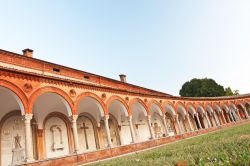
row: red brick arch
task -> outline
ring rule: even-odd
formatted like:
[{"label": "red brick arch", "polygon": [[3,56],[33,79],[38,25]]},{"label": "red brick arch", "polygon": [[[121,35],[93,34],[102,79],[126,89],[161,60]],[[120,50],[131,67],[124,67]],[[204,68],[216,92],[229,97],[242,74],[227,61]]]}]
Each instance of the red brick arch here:
[{"label": "red brick arch", "polygon": [[46,93],[55,93],[59,95],[64,98],[69,105],[73,115],[74,113],[75,115],[75,112],[73,108],[74,108],[74,104],[73,102],[66,92],[58,88],[49,86],[48,87],[44,87],[39,89],[32,93],[32,94],[29,99],[30,104],[29,107],[29,113],[32,113],[34,103],[35,103],[38,97]]},{"label": "red brick arch", "polygon": [[4,88],[8,89],[17,95],[21,101],[24,107],[24,108],[25,113],[28,109],[29,105],[28,99],[24,92],[16,85],[8,81],[0,79],[0,86],[4,87]]},{"label": "red brick arch", "polygon": [[140,99],[138,98],[133,98],[129,103],[129,108],[130,112],[129,110],[130,116],[132,112],[131,109],[132,105],[136,103],[137,102],[141,104],[144,108],[146,110],[147,114],[149,114],[149,110],[145,103]]},{"label": "red brick arch", "polygon": [[163,108],[159,102],[158,103],[155,99],[151,99],[153,100],[150,100],[147,107],[148,107],[150,113],[151,115],[151,107],[154,103],[155,104],[160,108],[162,114],[164,114],[163,109]]},{"label": "red brick arch", "polygon": [[182,105],[185,110],[186,113],[188,113],[184,103],[183,103],[180,101],[178,101],[175,105],[176,112],[178,113],[178,105]]},{"label": "red brick arch", "polygon": [[198,113],[198,107],[200,106],[206,114],[206,112],[207,112],[205,108],[204,109],[204,104],[203,104],[200,102],[199,101],[196,105],[196,109]]},{"label": "red brick arch", "polygon": [[108,112],[108,109],[113,101],[117,100],[122,103],[125,107],[127,112],[129,113],[127,114],[131,114],[129,112],[129,107],[125,100],[120,97],[116,95],[111,96],[109,99],[108,99],[106,103],[107,109]]},{"label": "red brick arch", "polygon": [[194,109],[195,113],[197,113],[197,107],[191,102],[187,102],[185,108],[188,114],[188,106],[192,106]]},{"label": "red brick arch", "polygon": [[164,112],[166,107],[168,106],[166,105],[169,105],[173,108],[174,112],[174,114],[177,114],[176,109],[174,105],[174,104],[169,101],[165,101],[163,104],[162,109],[163,107],[163,112]]},{"label": "red brick arch", "polygon": [[105,104],[100,97],[93,93],[89,92],[85,92],[77,96],[74,107],[74,109],[76,112],[77,114],[77,110],[79,105],[81,101],[82,100],[87,97],[90,97],[96,100],[101,106],[103,110],[105,115],[108,115],[108,111],[106,106]]}]

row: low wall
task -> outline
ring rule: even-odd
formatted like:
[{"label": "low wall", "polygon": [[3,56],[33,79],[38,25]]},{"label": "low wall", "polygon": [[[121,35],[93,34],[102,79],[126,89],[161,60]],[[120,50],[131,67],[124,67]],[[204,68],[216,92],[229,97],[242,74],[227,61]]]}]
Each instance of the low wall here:
[{"label": "low wall", "polygon": [[63,157],[50,159],[45,160],[35,161],[28,163],[23,164],[23,166],[59,166],[63,165],[64,166],[76,166],[81,164],[85,164],[91,162],[109,158],[129,153],[139,151],[150,148],[159,146],[165,144],[192,137],[218,130],[229,127],[250,122],[250,120],[245,120],[235,123],[225,124],[221,126],[209,128],[210,129],[205,129],[188,133],[184,133],[184,134],[167,137],[162,138],[134,144],[112,148],[91,152],[80,154],[75,154]]}]

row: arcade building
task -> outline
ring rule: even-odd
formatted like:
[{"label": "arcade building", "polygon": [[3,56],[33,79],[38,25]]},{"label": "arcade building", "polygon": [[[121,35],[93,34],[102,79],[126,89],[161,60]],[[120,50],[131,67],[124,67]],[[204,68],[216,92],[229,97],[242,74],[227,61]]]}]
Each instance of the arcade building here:
[{"label": "arcade building", "polygon": [[250,94],[227,97],[203,98],[182,98],[127,83],[125,75],[120,75],[120,80],[116,80],[52,63],[37,59],[33,57],[33,49],[24,49],[22,55],[0,49],[0,150],[0,166],[17,165],[76,165],[107,158],[165,144],[181,139],[217,130],[242,123],[248,123],[250,115]]}]

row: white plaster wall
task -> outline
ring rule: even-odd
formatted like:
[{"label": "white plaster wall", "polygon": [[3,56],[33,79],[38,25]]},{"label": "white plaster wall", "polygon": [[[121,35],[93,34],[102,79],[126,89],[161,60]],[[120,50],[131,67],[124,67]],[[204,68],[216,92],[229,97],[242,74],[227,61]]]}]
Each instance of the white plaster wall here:
[{"label": "white plaster wall", "polygon": [[132,141],[130,129],[129,124],[127,121],[123,123],[122,122],[120,134],[121,140],[122,145],[127,145],[131,143]]},{"label": "white plaster wall", "polygon": [[[79,152],[93,151],[96,150],[96,141],[94,132],[94,128],[92,123],[88,118],[81,116],[83,117],[79,117],[77,121],[77,128],[78,132],[79,146],[80,147]],[[87,129],[85,129],[86,131],[86,137],[85,136],[83,126],[83,124],[84,122]],[[88,144],[88,148],[87,150],[87,146]],[[86,139],[87,138],[87,141],[86,143]]]},{"label": "white plaster wall", "polygon": [[146,121],[145,119],[141,121],[137,124],[139,124],[137,129],[135,126],[134,128],[137,140],[137,142],[140,142],[145,141],[150,139],[150,134],[148,126]]},{"label": "white plaster wall", "polygon": [[[60,156],[68,155],[69,153],[68,135],[66,125],[63,120],[57,117],[51,117],[46,121],[45,128],[45,144],[46,148],[47,158],[59,157]],[[52,136],[52,132],[50,130],[51,126],[54,126],[52,125],[57,125],[61,128],[62,132],[62,136],[63,146],[64,146],[63,150],[59,150],[53,151],[52,148],[53,140]],[[56,143],[59,143],[57,140]],[[58,138],[55,139],[58,140]]]},{"label": "white plaster wall", "polygon": [[[24,124],[21,118],[21,116],[13,116],[9,118],[8,118],[3,125],[2,129],[1,130],[1,152],[2,166],[4,166],[11,165],[13,153],[12,152],[13,149],[15,148],[14,137],[18,135],[21,137],[20,142],[22,149],[23,147],[23,153],[25,157],[25,139]],[[24,161],[24,158],[23,159]]]}]

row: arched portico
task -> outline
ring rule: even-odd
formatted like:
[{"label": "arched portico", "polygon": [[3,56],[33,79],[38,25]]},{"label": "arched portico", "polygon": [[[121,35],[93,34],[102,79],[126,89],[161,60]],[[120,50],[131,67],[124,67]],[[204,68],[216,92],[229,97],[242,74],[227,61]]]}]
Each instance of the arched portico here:
[{"label": "arched portico", "polygon": [[207,115],[210,121],[211,125],[211,127],[213,127],[217,126],[216,123],[217,125],[216,120],[214,117],[216,117],[214,115],[214,111],[211,105],[209,104],[208,103],[205,107],[206,111],[207,111]]},{"label": "arched portico", "polygon": [[50,158],[54,157],[58,157],[71,154],[74,150],[74,144],[71,125],[70,118],[72,115],[72,105],[69,104],[68,100],[65,99],[64,96],[61,96],[62,93],[57,93],[54,91],[50,92],[46,87],[46,89],[38,91],[31,95],[32,103],[32,112],[35,119],[37,123],[37,136],[35,140],[32,140],[37,142],[38,152],[38,159]]},{"label": "arched portico", "polygon": [[[29,132],[26,127],[29,126],[30,130],[30,119],[25,119],[26,116],[27,102],[26,98],[20,89],[19,89],[13,85],[3,81],[0,81],[0,120],[0,133],[1,131],[0,140],[0,151],[1,149],[0,158],[0,165],[8,165],[20,163],[29,158],[37,158],[33,155],[32,146],[32,142],[27,142],[26,135],[29,136]],[[18,146],[14,141],[12,140],[17,140]],[[19,152],[18,154],[16,153],[17,149]]]},{"label": "arched portico", "polygon": [[219,104],[215,103],[214,102],[213,109],[214,107],[214,111],[213,115],[217,126],[219,126],[223,124],[221,119],[220,115],[222,112],[222,110]]},{"label": "arched portico", "polygon": [[244,104],[245,103],[238,102],[240,103],[237,103],[238,114],[239,114],[240,119],[247,119],[247,113],[246,108]]},{"label": "arched portico", "polygon": [[198,123],[197,125],[198,121],[196,124],[195,115],[196,117],[196,111],[194,106],[190,103],[188,104],[187,105],[187,109],[191,125],[191,131],[198,130]]},{"label": "arched portico", "polygon": [[105,127],[105,108],[103,108],[103,104],[99,98],[93,95],[89,95],[89,93],[80,95],[76,101],[77,101],[75,105],[76,112],[78,113],[78,117],[76,122],[77,124],[77,128],[79,147],[79,152],[84,152],[91,151],[99,149],[103,149],[109,147],[109,145],[106,128]]},{"label": "arched portico", "polygon": [[[107,105],[107,107],[109,114],[113,116],[115,118],[112,120],[117,121],[117,127],[116,129],[112,129],[111,134],[112,139],[115,140],[117,136],[118,134],[119,136],[119,141],[115,141],[117,142],[115,145],[114,141],[112,142],[114,147],[115,146],[122,145],[126,145],[132,143],[132,136],[131,134],[127,134],[131,132],[130,130],[129,117],[128,107],[125,101],[119,97],[115,96],[117,97],[112,97],[108,100]],[[117,144],[118,143],[120,144]]]},{"label": "arched portico", "polygon": [[153,130],[154,134],[153,132],[155,138],[160,138],[168,134],[167,129],[165,125],[166,125],[164,121],[163,112],[162,114],[162,109],[158,103],[156,102],[152,102],[149,107],[150,112],[151,116],[151,123],[153,124],[152,128],[153,126]]},{"label": "arched portico", "polygon": [[148,113],[146,105],[140,100],[138,99],[134,99],[136,100],[132,100],[129,105],[131,111],[132,117],[132,122],[133,122],[136,139],[136,142],[139,142],[148,140],[152,138],[152,134],[154,134],[150,132],[152,132],[151,123],[149,122],[150,118],[150,116],[148,116]]},{"label": "arched portico", "polygon": [[163,104],[163,112],[165,116],[167,131],[168,131],[168,135],[171,136],[177,134],[178,130],[178,127],[176,123],[175,124],[176,119],[176,115],[177,115],[174,108],[174,105],[168,102],[167,102]]},{"label": "arched portico", "polygon": [[210,125],[208,124],[210,123],[208,118],[206,114],[206,112],[202,105],[200,104],[198,104],[197,107],[197,112],[199,117],[200,123],[201,121],[201,126],[203,129],[208,128],[209,128]]},{"label": "arched portico", "polygon": [[177,121],[178,119],[177,123],[179,127],[179,133],[182,134],[187,132],[188,130],[187,123],[188,123],[186,118],[187,112],[184,105],[182,103],[178,103],[176,104],[177,112]]}]

